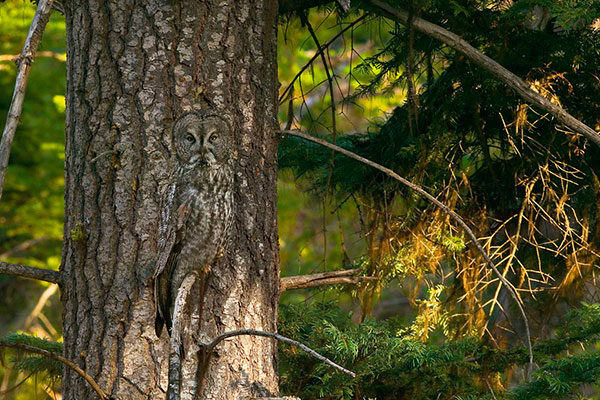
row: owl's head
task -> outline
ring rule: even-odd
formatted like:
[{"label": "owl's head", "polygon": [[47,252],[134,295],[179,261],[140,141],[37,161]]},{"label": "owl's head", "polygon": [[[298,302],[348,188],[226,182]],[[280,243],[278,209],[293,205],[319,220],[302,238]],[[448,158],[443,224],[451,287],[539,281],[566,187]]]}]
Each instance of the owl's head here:
[{"label": "owl's head", "polygon": [[187,113],[180,117],[176,122],[173,129],[173,141],[177,155],[181,161],[191,167],[202,166],[217,168],[230,160],[232,151],[232,133],[228,124],[222,117],[212,114],[203,115],[198,113]]}]

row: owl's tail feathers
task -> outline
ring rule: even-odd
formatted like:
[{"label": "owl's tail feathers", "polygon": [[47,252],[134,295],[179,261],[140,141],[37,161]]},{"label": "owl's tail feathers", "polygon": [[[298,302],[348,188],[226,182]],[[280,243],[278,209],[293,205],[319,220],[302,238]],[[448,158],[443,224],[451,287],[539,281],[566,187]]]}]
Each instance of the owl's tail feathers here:
[{"label": "owl's tail feathers", "polygon": [[156,336],[160,338],[160,336],[161,336],[164,324],[164,321],[161,316],[157,313],[156,317],[155,318],[155,330]]},{"label": "owl's tail feathers", "polygon": [[155,278],[154,285],[155,315],[155,332],[157,337],[161,336],[164,325],[166,325],[169,336],[170,336],[172,323],[170,314],[169,299],[169,285],[161,274]]}]

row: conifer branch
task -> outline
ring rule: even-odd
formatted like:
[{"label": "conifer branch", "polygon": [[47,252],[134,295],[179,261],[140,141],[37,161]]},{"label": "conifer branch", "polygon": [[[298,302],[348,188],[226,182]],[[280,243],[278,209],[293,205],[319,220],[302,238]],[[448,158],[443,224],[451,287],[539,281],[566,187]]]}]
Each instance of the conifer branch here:
[{"label": "conifer branch", "polygon": [[461,217],[418,185],[405,179],[390,169],[358,155],[350,151],[323,140],[298,131],[289,131],[280,131],[281,134],[295,136],[328,148],[376,169],[382,172],[388,176],[400,182],[414,191],[422,195],[458,223],[467,234],[477,249],[494,273],[502,283],[515,301],[519,309],[522,316],[525,328],[527,345],[529,353],[529,374],[533,367],[533,352],[528,319],[524,310],[521,299],[515,289],[500,272],[471,229]]},{"label": "conifer branch", "polygon": [[38,354],[61,362],[81,376],[94,390],[102,400],[109,400],[111,399],[100,387],[93,378],[72,361],[56,353],[43,349],[22,343],[12,342],[4,340],[0,340],[0,347],[4,347],[13,348],[27,352]]},{"label": "conifer branch", "polygon": [[352,270],[329,271],[329,272],[306,275],[301,275],[285,277],[280,278],[280,291],[283,292],[287,290],[291,290],[309,288],[313,287],[334,285],[343,284],[355,284],[366,281],[377,280],[377,277],[361,276],[354,276],[361,273],[362,269],[350,269]]},{"label": "conifer branch", "polygon": [[301,343],[292,339],[280,335],[275,333],[251,329],[241,329],[223,333],[215,338],[207,344],[201,346],[205,354],[210,355],[216,346],[222,341],[231,337],[244,335],[268,337],[296,346],[311,356],[334,368],[335,368],[352,377],[356,377],[355,373],[337,364]]},{"label": "conifer branch", "polygon": [[21,54],[17,60],[18,70],[13,96],[7,117],[5,127],[0,144],[0,200],[2,195],[5,177],[8,166],[10,151],[16,130],[18,124],[21,116],[22,108],[29,72],[45,27],[49,19],[52,8],[53,0],[40,0],[34,17],[31,25]]},{"label": "conifer branch", "polygon": [[61,272],[47,269],[38,268],[16,264],[12,264],[0,261],[0,274],[17,276],[25,278],[39,280],[59,284],[61,284]]},{"label": "conifer branch", "polygon": [[[560,106],[555,104],[530,88],[527,83],[495,61],[485,55],[457,35],[435,24],[434,24],[415,16],[410,19],[410,25],[421,32],[446,44],[464,55],[476,64],[492,74],[518,93],[527,101],[547,111],[560,122],[574,131],[583,135],[600,147],[600,134],[584,123],[575,118]],[[380,0],[373,0],[369,2],[390,18],[405,25],[409,24],[409,13],[403,10],[395,8]]]}]

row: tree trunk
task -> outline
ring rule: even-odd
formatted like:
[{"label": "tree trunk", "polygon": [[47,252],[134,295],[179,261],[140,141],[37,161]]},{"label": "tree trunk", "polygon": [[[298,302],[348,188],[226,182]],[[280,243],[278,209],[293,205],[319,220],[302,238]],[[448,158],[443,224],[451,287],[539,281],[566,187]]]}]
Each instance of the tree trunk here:
[{"label": "tree trunk", "polygon": [[[116,399],[164,399],[167,382],[168,339],[165,331],[159,340],[154,334],[154,307],[150,282],[156,262],[161,195],[171,183],[172,156],[171,129],[177,116],[193,110],[212,110],[233,120],[235,155],[234,224],[223,263],[215,267],[206,293],[198,335],[206,339],[240,327],[276,332],[279,274],[276,217],[277,86],[276,65],[276,1],[184,1],[80,0],[66,2],[67,46],[67,79],[65,232],[62,269],[65,278],[62,290],[65,356],[74,361],[98,381],[101,387]],[[232,399],[277,395],[277,344],[271,339],[245,336],[229,339],[219,346],[203,376],[197,398]],[[97,396],[78,375],[66,368],[63,380],[64,399],[91,399]],[[194,374],[184,373],[184,388],[195,387]]]}]

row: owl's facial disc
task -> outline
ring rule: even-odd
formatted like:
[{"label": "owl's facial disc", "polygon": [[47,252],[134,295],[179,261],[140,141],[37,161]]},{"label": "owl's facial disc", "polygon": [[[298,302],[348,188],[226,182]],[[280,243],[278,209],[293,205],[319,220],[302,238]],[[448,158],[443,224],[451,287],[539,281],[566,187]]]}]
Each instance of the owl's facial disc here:
[{"label": "owl's facial disc", "polygon": [[213,168],[218,167],[228,160],[229,148],[229,143],[225,140],[228,134],[228,127],[219,117],[209,117],[202,121],[201,131],[202,139],[202,146],[200,150],[201,160],[207,165]]},{"label": "owl's facial disc", "polygon": [[228,124],[219,117],[212,115],[202,117],[196,114],[187,114],[176,123],[174,129],[174,135],[177,154],[181,160],[186,164],[188,168],[206,167],[213,168],[218,168],[230,159],[231,148],[230,141],[231,133]]}]

